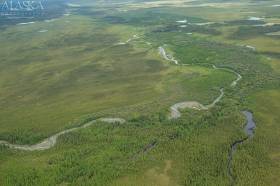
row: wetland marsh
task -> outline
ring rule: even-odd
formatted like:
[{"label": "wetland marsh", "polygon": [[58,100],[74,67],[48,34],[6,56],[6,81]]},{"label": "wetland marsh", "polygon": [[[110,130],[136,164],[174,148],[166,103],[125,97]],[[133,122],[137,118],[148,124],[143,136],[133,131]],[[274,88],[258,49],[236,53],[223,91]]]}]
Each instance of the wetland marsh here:
[{"label": "wetland marsh", "polygon": [[227,1],[219,0],[214,2],[206,0],[150,1],[141,0],[123,1],[112,0],[108,1],[75,0],[51,1],[47,1],[45,12],[39,16],[11,19],[0,15],[0,185],[6,186],[25,185],[106,185],[116,186],[143,185],[147,186],[200,185],[280,185],[280,139],[280,116],[280,40],[279,36],[280,14],[279,0],[259,1],[250,0],[238,1]]}]

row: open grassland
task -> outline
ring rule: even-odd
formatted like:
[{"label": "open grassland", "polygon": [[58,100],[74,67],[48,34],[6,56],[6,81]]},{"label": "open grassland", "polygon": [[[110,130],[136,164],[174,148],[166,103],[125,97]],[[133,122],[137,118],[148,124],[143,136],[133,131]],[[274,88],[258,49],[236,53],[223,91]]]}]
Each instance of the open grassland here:
[{"label": "open grassland", "polygon": [[[239,146],[234,154],[232,166],[235,185],[280,185],[279,144],[279,95],[280,80],[279,37],[266,35],[272,31],[277,31],[278,26],[256,27],[255,24],[279,23],[278,7],[272,7],[280,1],[254,2],[245,1],[233,3],[201,1],[144,2],[127,4],[120,6],[113,0],[111,5],[101,2],[89,7],[70,8],[73,14],[49,21],[37,21],[32,24],[10,26],[0,31],[0,139],[19,144],[33,144],[55,133],[100,117],[124,117],[128,122],[109,124],[100,121],[89,127],[59,136],[57,146],[45,151],[23,152],[0,145],[0,185],[110,185],[114,186],[133,185],[158,186],[191,185],[231,185],[228,169],[228,157],[231,143],[246,136],[243,131],[245,120],[240,110],[247,109],[252,111],[257,125],[255,136]],[[194,100],[206,105],[218,97],[220,88],[224,88],[225,96],[216,106],[208,110],[202,111],[188,109],[182,110],[182,117],[175,120],[168,120],[169,107],[175,103]],[[162,45],[182,66],[163,59],[157,49]],[[230,69],[243,76],[235,88],[230,85],[237,75],[229,71],[214,69],[213,65]],[[248,20],[251,16],[267,18],[255,21]],[[89,0],[82,3],[93,5]],[[256,49],[249,48],[244,45],[250,45]]]},{"label": "open grassland", "polygon": [[[72,25],[65,23],[64,19],[54,21],[50,24],[46,23],[38,23],[26,26],[15,26],[2,33],[1,40],[2,45],[1,80],[1,105],[2,109],[0,114],[1,136],[9,141],[17,143],[33,143],[53,133],[72,126],[84,116],[104,111],[110,114],[109,110],[119,108],[120,113],[123,107],[160,101],[166,108],[175,101],[182,99],[196,100],[207,103],[211,102],[219,93],[215,87],[225,86],[235,78],[232,74],[203,67],[189,67],[181,68],[168,64],[161,59],[156,47],[143,46],[140,39],[124,45],[117,45],[120,41],[127,40],[135,34],[134,30],[129,27],[97,25],[93,24],[88,19],[81,17],[68,18]],[[51,29],[45,33],[36,33],[41,29]],[[126,30],[123,37],[118,35],[122,30]],[[77,24],[77,29],[71,29],[73,24]],[[12,39],[8,36],[13,33]],[[151,105],[151,110],[156,109]],[[18,55],[10,55],[15,53]]]}]

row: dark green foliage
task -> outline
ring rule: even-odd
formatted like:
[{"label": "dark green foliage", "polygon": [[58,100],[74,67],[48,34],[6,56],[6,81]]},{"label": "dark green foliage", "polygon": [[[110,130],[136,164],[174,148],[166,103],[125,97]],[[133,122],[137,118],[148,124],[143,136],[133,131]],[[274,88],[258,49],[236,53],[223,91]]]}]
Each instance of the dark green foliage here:
[{"label": "dark green foliage", "polygon": [[10,142],[12,143],[19,144],[32,144],[35,142],[37,142],[42,139],[46,137],[46,136],[33,129],[29,129],[21,130],[18,129],[11,132],[3,133],[0,135],[0,139],[5,139]]},{"label": "dark green foliage", "polygon": [[193,32],[197,33],[213,35],[217,35],[221,34],[220,32],[215,29],[211,27],[203,26],[199,26],[188,24],[185,28],[179,27],[181,25],[173,24],[173,25],[169,25],[164,27],[160,27],[154,30],[153,32],[157,33],[160,32],[178,32],[193,33]]},{"label": "dark green foliage", "polygon": [[261,25],[265,24],[265,22],[261,20],[234,20],[232,21],[227,21],[224,23],[230,25],[228,26],[237,25],[251,25],[253,26],[257,25]]},{"label": "dark green foliage", "polygon": [[230,37],[232,39],[248,39],[253,38],[257,36],[261,36],[267,34],[267,33],[276,32],[280,30],[280,24],[275,24],[277,25],[267,26],[240,26],[237,31],[233,33]]},{"label": "dark green foliage", "polygon": [[[55,185],[113,185],[160,185],[161,181],[170,180],[169,185],[229,185],[228,164],[230,146],[234,141],[246,137],[243,131],[245,120],[240,110],[251,109],[258,124],[254,138],[239,146],[233,159],[233,173],[238,185],[279,185],[279,120],[279,74],[263,59],[262,54],[279,58],[278,53],[253,51],[240,46],[215,42],[204,37],[220,37],[224,26],[244,25],[231,36],[235,39],[240,39],[256,37],[279,29],[279,25],[268,27],[253,27],[252,24],[262,24],[262,21],[245,21],[240,19],[206,26],[200,26],[189,24],[183,29],[175,21],[187,19],[191,23],[200,23],[208,21],[199,17],[188,16],[188,9],[173,7],[151,8],[141,8],[124,12],[117,10],[123,6],[112,4],[120,1],[107,1],[106,5],[86,0],[96,6],[70,8],[73,14],[71,26],[65,24],[66,17],[54,24],[45,36],[38,35],[37,29],[47,25],[39,23],[33,27],[27,27],[20,31],[14,26],[0,37],[3,44],[0,57],[0,104],[1,108],[0,117],[1,126],[0,139],[19,144],[34,144],[56,132],[83,125],[100,117],[124,117],[128,122],[110,124],[96,121],[92,126],[60,136],[57,145],[47,151],[26,152],[10,149],[0,144],[0,186]],[[224,87],[225,97],[214,107],[205,111],[200,111],[188,109],[182,110],[182,117],[175,120],[168,120],[169,107],[176,102],[194,100],[206,104],[210,103],[217,97],[220,87]],[[162,60],[157,53],[158,47],[163,45],[181,63],[189,66],[177,66]],[[234,74],[212,69],[213,64],[233,70],[241,74],[243,78],[236,87],[230,87],[230,82],[236,78]],[[201,9],[215,13],[221,11],[233,13],[225,8],[205,7]],[[138,39],[123,45],[115,45],[119,42],[125,41],[136,33],[142,36]],[[165,168],[166,161],[170,161],[169,169]],[[206,2],[234,2],[224,0]],[[273,15],[279,13],[273,8]],[[195,35],[186,35],[193,31]],[[147,41],[153,44],[143,45]],[[276,90],[269,93],[270,88]]]}]

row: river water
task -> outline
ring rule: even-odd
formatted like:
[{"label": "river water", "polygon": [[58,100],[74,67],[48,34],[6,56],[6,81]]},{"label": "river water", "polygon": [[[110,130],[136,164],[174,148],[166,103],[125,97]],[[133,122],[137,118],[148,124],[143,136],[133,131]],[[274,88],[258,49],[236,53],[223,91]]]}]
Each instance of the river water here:
[{"label": "river water", "polygon": [[253,137],[254,135],[254,130],[256,127],[256,125],[253,119],[253,114],[249,111],[245,111],[247,110],[243,111],[242,110],[242,114],[246,117],[246,124],[244,128],[244,132],[248,135],[245,138],[234,141],[235,142],[231,144],[231,148],[229,153],[228,164],[228,173],[231,180],[231,185],[234,185],[235,183],[235,179],[232,170],[232,164],[234,152],[237,150],[237,146],[240,145],[247,140]]},{"label": "river water", "polygon": [[245,128],[244,127],[245,132],[248,136],[249,137],[253,137],[254,133],[254,129],[256,128],[256,125],[253,119],[253,114],[251,112],[247,111],[243,111],[242,113],[246,116],[247,122]]}]

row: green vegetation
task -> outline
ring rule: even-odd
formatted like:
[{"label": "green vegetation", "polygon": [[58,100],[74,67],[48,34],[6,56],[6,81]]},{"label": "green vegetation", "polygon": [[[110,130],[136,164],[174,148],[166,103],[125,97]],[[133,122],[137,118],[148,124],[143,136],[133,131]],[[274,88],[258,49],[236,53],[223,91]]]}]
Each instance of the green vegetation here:
[{"label": "green vegetation", "polygon": [[[187,2],[185,7],[177,1],[171,2],[166,7],[159,1],[151,2],[135,1],[134,3],[114,4],[116,1],[94,3],[90,1],[79,2],[82,6],[70,7],[62,2],[61,11],[70,11],[71,15],[64,16],[60,13],[38,19],[33,24],[19,25],[15,22],[7,23],[0,31],[0,139],[17,144],[35,144],[60,131],[84,124],[99,117],[118,117],[125,118],[127,122],[113,124],[98,122],[90,127],[78,130],[61,136],[53,148],[43,151],[26,151],[14,150],[0,144],[0,185],[110,185],[114,186],[125,185],[232,185],[228,173],[228,157],[231,143],[246,136],[243,130],[245,119],[241,113],[245,109],[253,112],[257,127],[253,138],[238,146],[232,161],[235,185],[280,185],[279,147],[280,77],[279,37],[266,34],[279,31],[280,18],[278,9],[272,5],[280,4],[278,0],[263,2],[256,1],[254,6],[250,5],[250,1],[232,1],[204,1]],[[182,110],[182,117],[175,120],[168,119],[170,105],[185,101],[197,101],[203,104],[209,104],[218,97],[220,88],[224,88],[225,96],[215,107],[204,111],[188,109]],[[158,46],[163,46],[181,65],[176,65],[162,58],[158,51]],[[223,70],[213,69],[213,65],[230,69],[242,75],[242,80],[234,87],[229,86],[236,78],[236,74]],[[265,24],[275,22],[274,26],[255,26],[255,24]],[[266,17],[260,20],[248,20],[249,17]],[[246,45],[254,46],[256,50],[249,49]],[[207,6],[195,6],[207,3]]]},{"label": "green vegetation", "polygon": [[[93,113],[100,112],[110,113],[116,108],[122,112],[122,107],[150,103],[157,101],[169,100],[162,102],[166,108],[175,101],[181,99],[196,99],[203,102],[210,102],[220,93],[216,90],[209,90],[213,87],[221,86],[219,80],[223,80],[225,85],[235,78],[232,74],[202,67],[179,68],[161,62],[162,60],[155,47],[143,48],[142,44],[137,42],[125,45],[116,45],[119,41],[117,32],[121,27],[114,33],[115,27],[111,28],[92,24],[87,18],[75,17],[70,21],[80,25],[79,29],[71,30],[70,25],[64,24],[65,20],[59,20],[54,22],[51,28],[57,28],[45,33],[46,37],[36,33],[36,37],[30,38],[32,42],[25,42],[29,35],[33,35],[38,26],[46,28],[45,23],[30,26],[16,26],[4,32],[1,37],[1,41],[4,45],[2,51],[8,54],[17,52],[18,55],[12,56],[5,55],[1,56],[3,60],[1,64],[1,94],[3,109],[0,114],[1,128],[1,138],[15,143],[33,143],[53,133],[74,125],[82,118]],[[6,36],[16,31],[20,27],[27,30],[19,32],[13,37],[14,43]],[[61,30],[62,26],[67,32]],[[205,83],[207,87],[200,84]]]}]

